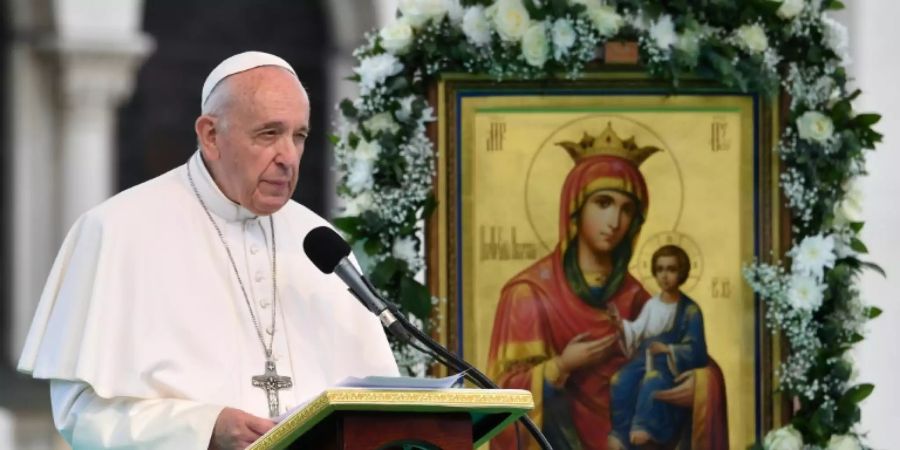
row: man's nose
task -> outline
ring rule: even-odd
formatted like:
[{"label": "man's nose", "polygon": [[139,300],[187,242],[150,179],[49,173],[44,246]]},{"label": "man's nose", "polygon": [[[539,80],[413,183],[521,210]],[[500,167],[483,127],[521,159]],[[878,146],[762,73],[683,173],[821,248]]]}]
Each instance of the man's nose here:
[{"label": "man's nose", "polygon": [[299,165],[300,157],[302,156],[303,148],[302,144],[298,146],[296,142],[294,141],[293,136],[289,136],[285,139],[282,139],[278,147],[278,152],[276,156],[276,162],[283,165],[291,167],[296,167]]}]

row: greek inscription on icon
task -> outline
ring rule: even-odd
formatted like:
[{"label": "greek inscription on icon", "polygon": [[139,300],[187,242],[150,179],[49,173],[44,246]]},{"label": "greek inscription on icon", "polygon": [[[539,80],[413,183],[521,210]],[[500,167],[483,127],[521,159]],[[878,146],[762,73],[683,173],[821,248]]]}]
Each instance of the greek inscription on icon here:
[{"label": "greek inscription on icon", "polygon": [[532,260],[536,258],[538,249],[537,244],[532,242],[519,242],[517,239],[517,227],[511,227],[508,228],[500,226],[481,226],[479,231],[480,245],[480,261],[493,260],[497,261],[514,260]]},{"label": "greek inscription on icon", "polygon": [[728,137],[728,124],[723,120],[716,118],[714,118],[711,124],[711,135],[710,139],[712,152],[720,152],[729,150],[731,145],[730,140]]},{"label": "greek inscription on icon", "polygon": [[490,122],[490,130],[487,139],[487,152],[502,151],[503,147],[506,130],[506,123],[502,122]]},{"label": "greek inscription on icon", "polygon": [[730,280],[726,277],[713,277],[711,281],[711,294],[713,298],[721,298],[726,299],[731,298],[732,294],[732,288]]}]

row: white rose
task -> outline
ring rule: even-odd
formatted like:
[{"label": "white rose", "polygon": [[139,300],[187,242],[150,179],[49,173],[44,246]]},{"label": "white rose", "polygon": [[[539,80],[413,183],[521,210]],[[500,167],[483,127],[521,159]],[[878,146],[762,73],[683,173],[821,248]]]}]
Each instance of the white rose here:
[{"label": "white rose", "polygon": [[668,49],[676,43],[678,39],[671,16],[667,15],[662,15],[650,26],[649,33],[650,37],[655,43],[657,47],[664,50]]},{"label": "white rose", "polygon": [[848,435],[833,435],[829,441],[827,446],[827,450],[861,450],[861,447],[858,441],[855,437]]},{"label": "white rose", "polygon": [[500,0],[495,4],[496,8],[493,18],[496,29],[501,38],[509,42],[514,42],[519,41],[532,24],[527,10],[520,0]]},{"label": "white rose", "polygon": [[623,24],[624,20],[622,16],[618,14],[613,6],[605,5],[599,5],[595,6],[588,6],[587,13],[599,35],[603,37],[610,37],[616,35]]},{"label": "white rose", "polygon": [[412,28],[406,20],[402,17],[381,30],[378,35],[381,37],[381,44],[384,49],[394,54],[402,54],[406,52],[412,42],[413,35]]},{"label": "white rose", "polygon": [[854,179],[849,181],[844,184],[844,196],[839,202],[835,204],[835,221],[840,225],[855,222],[859,222],[863,220],[863,194],[862,189],[858,180]]},{"label": "white rose", "polygon": [[834,129],[833,121],[827,116],[817,111],[807,111],[796,120],[796,124],[798,131],[799,138],[812,142],[824,143],[833,136]]},{"label": "white rose", "polygon": [[483,46],[489,44],[491,40],[491,29],[483,7],[479,5],[467,9],[464,15],[462,25],[462,29],[468,40],[477,46]]},{"label": "white rose", "polygon": [[766,436],[764,440],[764,446],[766,450],[801,450],[802,446],[803,446],[802,435],[790,425],[782,428],[770,431]]},{"label": "white rose", "polygon": [[760,53],[764,51],[768,48],[768,40],[764,30],[759,24],[753,24],[751,25],[744,25],[740,27],[735,31],[735,35],[742,46],[750,53]]},{"label": "white rose", "polygon": [[373,161],[377,159],[381,151],[381,148],[377,141],[372,141],[360,140],[357,145],[352,154],[356,160]]},{"label": "white rose", "polygon": [[549,50],[545,25],[541,22],[529,27],[523,36],[521,44],[523,55],[527,63],[536,67],[542,67],[547,59]]},{"label": "white rose", "polygon": [[396,133],[400,128],[389,112],[383,112],[372,116],[363,123],[365,129],[374,134],[381,132]]},{"label": "white rose", "polygon": [[777,15],[783,19],[790,19],[796,16],[803,10],[805,5],[803,0],[782,0],[781,5],[777,11]]},{"label": "white rose", "polygon": [[563,55],[567,53],[569,48],[575,44],[576,34],[569,20],[560,18],[556,20],[553,24],[551,31],[552,39],[554,50],[554,56],[558,59]]},{"label": "white rose", "polygon": [[402,15],[412,27],[420,27],[430,20],[440,21],[447,12],[447,5],[445,0],[400,0],[398,6]]}]

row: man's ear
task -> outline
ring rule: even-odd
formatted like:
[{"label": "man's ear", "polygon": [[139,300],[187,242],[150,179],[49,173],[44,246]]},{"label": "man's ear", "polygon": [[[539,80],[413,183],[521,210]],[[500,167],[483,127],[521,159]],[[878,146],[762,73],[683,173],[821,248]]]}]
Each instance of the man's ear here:
[{"label": "man's ear", "polygon": [[195,130],[200,146],[201,151],[205,160],[210,161],[218,160],[220,156],[220,152],[218,148],[218,132],[217,123],[218,119],[209,115],[201,115],[195,122]]}]

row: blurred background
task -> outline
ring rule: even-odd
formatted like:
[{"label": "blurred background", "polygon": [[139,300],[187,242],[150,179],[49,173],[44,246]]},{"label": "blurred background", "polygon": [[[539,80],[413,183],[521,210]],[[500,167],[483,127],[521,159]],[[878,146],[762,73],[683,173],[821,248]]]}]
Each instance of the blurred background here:
[{"label": "blurred background", "polygon": [[[0,271],[0,450],[65,449],[52,424],[47,385],[16,373],[16,363],[47,274],[65,233],[78,215],[117,192],[161,174],[185,162],[196,146],[192,123],[199,113],[200,89],[208,72],[225,57],[248,49],[279,54],[293,65],[311,97],[313,131],[302,164],[297,200],[328,218],[334,201],[330,149],[326,139],[338,100],[355,94],[353,85],[345,81],[353,66],[352,52],[362,41],[362,34],[391,20],[397,0],[0,0]],[[876,449],[897,449],[895,428],[900,418],[900,298],[900,234],[900,154],[895,150],[900,140],[900,63],[891,37],[900,16],[900,3],[888,0],[849,3],[850,10],[833,16],[848,27],[853,61],[849,70],[864,93],[856,108],[884,115],[877,129],[886,135],[880,150],[869,156],[870,176],[863,182],[867,223],[862,234],[874,260],[888,272],[888,279],[869,273],[862,280],[863,299],[885,310],[882,316],[870,324],[868,338],[855,353],[861,381],[876,382],[876,391],[864,404],[861,431],[868,432],[868,442]]]}]

